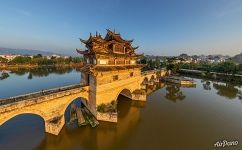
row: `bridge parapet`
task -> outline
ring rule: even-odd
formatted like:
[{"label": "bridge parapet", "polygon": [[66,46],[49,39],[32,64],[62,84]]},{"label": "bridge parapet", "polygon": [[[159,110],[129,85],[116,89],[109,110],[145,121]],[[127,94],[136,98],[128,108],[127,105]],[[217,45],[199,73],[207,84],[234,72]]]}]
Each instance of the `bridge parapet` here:
[{"label": "bridge parapet", "polygon": [[167,72],[165,68],[161,68],[161,69],[154,70],[150,70],[142,72],[141,71],[141,76],[144,77],[145,77],[149,76],[154,75],[156,79],[157,76],[165,76],[166,72]]},{"label": "bridge parapet", "polygon": [[142,77],[143,76],[153,74],[161,73],[162,75],[162,73],[167,71],[166,70],[165,68],[160,68],[162,69],[150,70],[149,70],[141,72]]},{"label": "bridge parapet", "polygon": [[31,105],[40,103],[65,96],[82,92],[88,91],[89,86],[77,85],[69,85],[71,86],[67,86],[56,88],[50,89],[37,92],[29,93],[30,94],[21,95],[5,99],[0,99],[0,113],[2,113],[13,110],[19,108],[25,107]]},{"label": "bridge parapet", "polygon": [[4,99],[0,99],[0,106],[8,104],[17,102],[30,99],[37,98],[41,98],[39,97],[43,98],[43,96],[52,95],[59,93],[60,94],[64,92],[64,93],[72,91],[73,93],[75,90],[79,90],[81,88],[84,90],[86,86],[77,84],[76,85],[72,85],[66,86],[55,88],[44,90],[36,92],[34,92],[26,94],[15,96],[8,98]]}]

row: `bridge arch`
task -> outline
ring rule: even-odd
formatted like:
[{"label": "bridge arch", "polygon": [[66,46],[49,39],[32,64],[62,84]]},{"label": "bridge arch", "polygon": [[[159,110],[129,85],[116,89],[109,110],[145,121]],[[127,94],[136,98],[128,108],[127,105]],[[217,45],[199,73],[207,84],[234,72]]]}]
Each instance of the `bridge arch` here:
[{"label": "bridge arch", "polygon": [[[13,119],[18,116],[21,115],[27,114],[31,114],[36,115],[43,119],[45,122],[46,120],[47,119],[45,114],[41,111],[37,110],[23,110],[21,111],[14,111],[10,113],[9,113],[0,120],[0,125],[2,125],[9,121],[9,120]],[[0,114],[3,115],[5,114]]]},{"label": "bridge arch", "polygon": [[76,97],[71,99],[70,99],[68,103],[65,104],[61,113],[62,114],[63,114],[65,121],[67,119],[65,115],[68,109],[68,107],[72,106],[70,105],[76,102],[79,104],[78,101],[81,102],[86,102],[88,105],[87,101],[88,100],[83,97]]},{"label": "bridge arch", "polygon": [[152,81],[156,78],[154,77],[156,76],[152,75],[151,74],[150,81]]},{"label": "bridge arch", "polygon": [[118,91],[114,100],[117,101],[119,96],[122,95],[131,99],[132,99],[132,90],[128,88],[124,88]]},{"label": "bridge arch", "polygon": [[[4,122],[0,128],[0,133],[1,139],[0,141],[1,149],[33,149],[36,145],[36,143],[40,143],[43,139],[45,135],[45,123],[44,118],[36,114],[30,113],[21,113],[17,115]],[[29,143],[31,140],[32,142],[35,138],[34,142]],[[11,141],[12,142],[7,142],[7,141]]]},{"label": "bridge arch", "polygon": [[143,84],[148,84],[149,79],[147,78],[149,77],[144,77],[142,83]]}]

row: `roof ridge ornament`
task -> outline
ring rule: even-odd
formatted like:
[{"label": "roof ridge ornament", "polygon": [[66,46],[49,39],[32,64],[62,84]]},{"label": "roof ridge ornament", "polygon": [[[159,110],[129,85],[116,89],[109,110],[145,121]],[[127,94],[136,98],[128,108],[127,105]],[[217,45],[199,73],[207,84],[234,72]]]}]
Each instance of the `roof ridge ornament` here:
[{"label": "roof ridge ornament", "polygon": [[87,43],[87,41],[82,39],[83,38],[79,38],[80,41],[85,44]]},{"label": "roof ridge ornament", "polygon": [[132,48],[134,49],[138,49],[140,47],[138,46],[134,47]]},{"label": "roof ridge ornament", "polygon": [[106,36],[103,38],[100,33],[101,32],[96,31],[96,32],[93,36],[91,32],[90,33],[90,37],[86,40],[79,38],[81,42],[85,44],[85,47],[89,50],[87,51],[78,49],[80,50],[78,52],[81,54],[88,55],[92,55],[96,54],[105,55],[109,54],[118,53],[118,52],[123,53],[120,55],[126,55],[126,54],[130,55],[134,53],[135,55],[135,50],[139,48],[139,46],[133,47],[132,44],[133,40],[134,39],[130,40],[123,39],[121,35],[113,32],[115,32],[115,28],[114,30],[106,29],[107,31]]}]

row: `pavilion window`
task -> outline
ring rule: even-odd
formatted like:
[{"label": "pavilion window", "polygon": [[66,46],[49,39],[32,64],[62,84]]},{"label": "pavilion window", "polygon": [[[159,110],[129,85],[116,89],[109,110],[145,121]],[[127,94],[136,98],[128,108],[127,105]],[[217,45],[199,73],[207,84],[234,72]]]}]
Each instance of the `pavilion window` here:
[{"label": "pavilion window", "polygon": [[126,64],[130,64],[130,60],[126,60]]},{"label": "pavilion window", "polygon": [[124,54],[125,52],[124,51],[124,47],[121,45],[114,45],[113,50],[116,54],[117,53]]},{"label": "pavilion window", "polygon": [[109,66],[110,65],[114,65],[115,64],[115,60],[113,59],[112,59],[108,61]]},{"label": "pavilion window", "polygon": [[130,63],[131,64],[135,64],[136,63],[135,60],[131,60]]},{"label": "pavilion window", "polygon": [[125,61],[123,60],[116,60],[116,64],[119,65],[121,65],[125,63]]},{"label": "pavilion window", "polygon": [[88,63],[90,63],[89,58],[87,58],[86,61]]},{"label": "pavilion window", "polygon": [[99,62],[99,64],[104,65],[108,64],[108,60],[102,59],[100,59]]}]

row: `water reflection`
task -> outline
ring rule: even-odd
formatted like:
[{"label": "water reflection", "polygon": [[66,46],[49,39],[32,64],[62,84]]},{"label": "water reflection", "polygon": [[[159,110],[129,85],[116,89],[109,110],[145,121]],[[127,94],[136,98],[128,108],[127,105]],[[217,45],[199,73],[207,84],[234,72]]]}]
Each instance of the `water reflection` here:
[{"label": "water reflection", "polygon": [[30,81],[33,77],[32,73],[30,71],[29,73],[28,78]]},{"label": "water reflection", "polygon": [[174,102],[177,102],[177,100],[181,101],[185,99],[185,97],[186,97],[180,89],[180,85],[174,84],[167,84],[166,89],[166,93],[165,97],[170,100]]},{"label": "water reflection", "polygon": [[[12,75],[22,76],[28,73],[27,79],[31,80],[35,77],[45,77],[51,74],[63,75],[61,74],[63,74],[72,72],[73,70],[78,71],[80,70],[78,68],[64,67],[42,67],[40,68],[33,68],[29,69],[21,68],[16,69],[7,71],[2,71],[6,74],[2,74],[2,76],[0,71],[0,80],[4,80],[11,76]],[[8,76],[4,75],[7,74]]]},{"label": "water reflection", "polygon": [[221,96],[225,97],[229,99],[234,99],[240,96],[241,95],[241,91],[237,88],[234,86],[230,84],[224,83],[226,84],[222,83],[213,83],[213,88],[217,90],[217,94]]},{"label": "water reflection", "polygon": [[36,68],[28,70],[26,69],[20,69],[12,71],[10,72],[13,74],[20,75],[18,76],[25,75],[23,74],[29,73],[28,78],[28,79],[32,79],[34,77],[44,77],[49,75],[50,74],[56,74],[60,75],[62,74],[69,73],[74,69],[70,67],[61,68],[55,67],[45,67],[43,68]]},{"label": "water reflection", "polygon": [[211,90],[211,82],[207,80],[201,80],[201,82],[203,85],[203,89],[206,90]]},{"label": "water reflection", "polygon": [[71,149],[77,149],[100,150],[114,150],[112,149],[120,150],[127,149],[127,143],[129,140],[128,138],[136,132],[140,121],[140,111],[143,106],[144,108],[144,103],[134,102],[127,98],[119,95],[118,100],[118,123],[101,122],[97,128],[93,128],[89,126],[85,126],[77,128],[71,128],[67,124],[65,127],[57,137],[47,134],[42,142],[35,148],[41,150],[49,150],[56,149],[60,150]]},{"label": "water reflection", "polygon": [[45,133],[44,125],[44,121],[40,116],[32,114],[22,114],[16,116],[9,120],[0,127],[0,149],[3,150],[25,150],[32,149],[44,139]]},{"label": "water reflection", "polygon": [[146,89],[144,90],[147,96],[148,96],[155,91],[160,89],[164,87],[165,85],[165,83],[161,82],[157,83],[152,84],[154,85],[146,85]]},{"label": "water reflection", "polygon": [[0,72],[0,80],[3,80],[8,78],[9,77],[9,73],[4,71],[5,72]]},{"label": "water reflection", "polygon": [[[47,89],[52,88],[69,85],[76,84],[80,83],[80,71],[79,73],[76,69],[68,68],[55,68],[51,68],[33,69],[21,69],[9,71],[4,71],[2,72],[8,73],[9,77],[5,78],[2,80],[0,80],[0,99],[9,97],[28,93],[33,92],[35,92]],[[0,75],[1,77],[1,73],[0,71]]]}]

